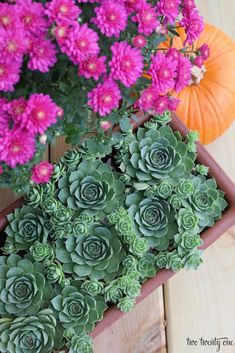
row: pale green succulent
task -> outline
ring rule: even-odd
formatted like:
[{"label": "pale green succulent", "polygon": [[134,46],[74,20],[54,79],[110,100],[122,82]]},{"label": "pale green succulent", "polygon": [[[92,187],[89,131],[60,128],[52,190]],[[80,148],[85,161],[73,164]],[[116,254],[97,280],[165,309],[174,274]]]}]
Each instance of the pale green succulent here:
[{"label": "pale green succulent", "polygon": [[200,231],[206,227],[212,227],[216,220],[220,219],[223,212],[227,206],[227,203],[224,198],[224,194],[221,190],[217,189],[216,183],[214,179],[206,179],[206,177],[201,175],[197,175],[199,176],[193,178],[192,182],[194,186],[194,191],[189,199],[190,205],[198,219],[198,223],[200,227]]},{"label": "pale green succulent", "polygon": [[38,312],[39,310],[49,299],[52,294],[52,287],[46,282],[45,273],[45,267],[40,263],[33,263],[27,259],[23,259],[17,255],[13,254],[7,257],[5,256],[0,257],[0,263],[1,267],[0,276],[0,295],[1,299],[0,304],[0,314],[8,317],[13,315],[16,316],[25,316],[32,315]]},{"label": "pale green succulent", "polygon": [[76,335],[80,334],[84,331],[88,332],[92,331],[94,327],[96,322],[102,319],[104,311],[106,307],[104,300],[102,296],[98,296],[92,297],[85,291],[81,289],[79,290],[73,286],[68,286],[62,290],[60,294],[53,298],[51,302],[54,309],[58,317],[59,321],[65,329],[73,329]]},{"label": "pale green succulent", "polygon": [[174,182],[192,170],[194,166],[195,154],[187,152],[187,145],[180,139],[178,141],[179,135],[174,133],[169,126],[163,126],[156,130],[139,127],[136,134],[133,133],[128,135],[125,140],[128,144],[128,151],[120,149],[119,153],[122,157],[122,162],[120,165],[120,169],[126,174],[130,176],[133,180],[135,187],[139,189],[145,189],[156,182],[156,180],[168,179]]},{"label": "pale green succulent", "polygon": [[174,238],[176,244],[178,247],[177,249],[179,254],[181,255],[185,255],[185,254],[194,252],[197,248],[203,244],[203,242],[199,234],[189,233],[191,232],[184,232],[186,233],[174,235],[176,236]]},{"label": "pale green succulent", "polygon": [[28,206],[22,206],[24,207],[15,209],[13,213],[7,216],[9,223],[5,231],[7,235],[7,241],[14,245],[15,252],[28,249],[35,241],[40,241],[49,234],[44,225],[45,221],[45,217],[40,209],[35,209]]},{"label": "pale green succulent", "polygon": [[93,344],[92,339],[89,335],[82,333],[84,334],[82,334],[78,336],[76,335],[71,338],[68,345],[69,347],[69,352],[67,353],[93,353]]},{"label": "pale green succulent", "polygon": [[57,324],[52,311],[48,309],[43,309],[34,316],[20,317],[13,319],[12,318],[0,319],[0,349],[1,353],[50,353],[60,345],[61,335],[56,328]]},{"label": "pale green succulent", "polygon": [[58,185],[60,191],[59,192],[58,196],[61,202],[68,207],[75,210],[85,211],[90,214],[103,213],[110,213],[119,207],[122,203],[124,199],[124,184],[119,179],[118,173],[112,172],[112,169],[107,165],[98,160],[93,162],[83,161],[77,166],[68,169],[65,176],[60,179]]},{"label": "pale green succulent", "polygon": [[134,230],[137,235],[146,238],[150,246],[155,248],[159,250],[166,250],[169,244],[169,240],[177,233],[177,228],[175,223],[175,213],[173,209],[169,205],[166,200],[164,200],[158,197],[146,198],[143,193],[140,191],[133,194],[128,195],[126,199],[126,204],[128,208],[128,212],[134,220]]},{"label": "pale green succulent", "polygon": [[104,279],[106,281],[112,280],[117,274],[121,268],[121,264],[125,257],[126,253],[121,242],[121,241],[114,228],[108,228],[98,224],[91,228],[88,235],[84,235],[76,236],[70,235],[66,242],[59,239],[56,243],[56,258],[63,263],[63,269],[65,273],[72,274],[75,278],[88,277],[92,280]]}]

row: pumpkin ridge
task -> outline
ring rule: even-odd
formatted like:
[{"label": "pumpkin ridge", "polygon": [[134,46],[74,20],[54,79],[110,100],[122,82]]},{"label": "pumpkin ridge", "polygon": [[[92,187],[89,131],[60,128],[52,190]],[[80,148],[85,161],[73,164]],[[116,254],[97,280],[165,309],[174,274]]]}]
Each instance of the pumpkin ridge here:
[{"label": "pumpkin ridge", "polygon": [[[198,96],[197,91],[198,90],[194,89],[194,94],[195,94],[197,99],[196,99],[199,110],[199,117],[201,124],[200,134],[203,132],[203,138],[202,136],[203,140],[205,136],[204,135],[204,131],[207,132],[207,130],[205,126],[204,119],[202,119],[202,113],[201,106],[199,102],[200,102],[199,95]],[[202,90],[201,89],[200,94],[201,92],[204,97],[204,94]]]},{"label": "pumpkin ridge", "polygon": [[232,95],[235,97],[235,92],[230,90],[228,87],[226,87],[221,83],[215,80],[210,79],[207,75],[207,81],[209,81],[221,87],[227,91]]}]

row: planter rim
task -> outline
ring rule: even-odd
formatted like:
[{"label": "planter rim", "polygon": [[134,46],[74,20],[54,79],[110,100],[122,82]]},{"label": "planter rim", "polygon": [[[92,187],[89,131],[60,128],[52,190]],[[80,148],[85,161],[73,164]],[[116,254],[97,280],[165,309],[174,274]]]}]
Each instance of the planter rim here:
[{"label": "planter rim", "polygon": [[[231,227],[235,224],[235,185],[201,143],[197,143],[197,151],[198,155],[197,160],[200,164],[204,164],[209,167],[209,176],[214,177],[220,189],[225,192],[225,197],[228,202],[228,206],[221,219],[217,221],[213,227],[208,229],[201,233],[201,238],[203,239],[204,243],[201,249],[206,249]],[[159,271],[155,277],[147,280],[142,286],[141,295],[137,300],[137,304],[143,300],[155,290],[163,284],[170,278],[176,274],[170,270],[163,269]],[[96,324],[95,328],[90,335],[94,338],[101,334],[104,330],[124,316],[125,314],[114,306],[106,311],[102,320]],[[7,216],[13,209],[23,206],[24,199],[20,198],[1,212],[0,213],[0,232],[4,230],[7,225]],[[180,132],[182,136],[186,136],[189,130],[179,118],[172,112],[172,120],[169,125],[175,130]],[[140,112],[136,115],[138,116],[138,121],[132,119],[132,124],[135,130],[136,129],[151,117],[147,116]],[[118,131],[117,127],[114,131]]]}]

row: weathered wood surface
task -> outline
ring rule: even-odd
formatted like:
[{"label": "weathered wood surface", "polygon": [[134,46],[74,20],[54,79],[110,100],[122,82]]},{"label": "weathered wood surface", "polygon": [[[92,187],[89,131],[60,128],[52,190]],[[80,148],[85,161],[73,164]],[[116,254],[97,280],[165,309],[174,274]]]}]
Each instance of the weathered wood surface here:
[{"label": "weathered wood surface", "polygon": [[[168,353],[203,353],[216,352],[217,347],[201,346],[199,341],[198,346],[188,346],[186,342],[187,337],[198,340],[201,336],[206,339],[226,337],[234,341],[234,346],[221,346],[220,353],[235,353],[235,303],[233,297],[235,290],[235,228],[233,228],[222,237],[212,246],[206,252],[204,258],[204,263],[198,271],[194,272],[189,272],[183,271],[178,274],[166,284],[164,289],[167,326],[167,335]],[[215,25],[231,36],[235,39],[234,22],[235,4],[235,0],[200,0],[198,2],[201,12],[205,16],[205,20]],[[231,178],[235,181],[235,161],[234,157],[235,145],[235,123],[221,138],[207,147],[210,152],[221,165]]]}]

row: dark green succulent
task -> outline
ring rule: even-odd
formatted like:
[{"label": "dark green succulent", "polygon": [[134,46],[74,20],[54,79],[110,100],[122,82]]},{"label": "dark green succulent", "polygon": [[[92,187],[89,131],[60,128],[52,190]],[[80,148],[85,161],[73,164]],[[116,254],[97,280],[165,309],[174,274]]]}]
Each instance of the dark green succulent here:
[{"label": "dark green succulent", "polygon": [[165,252],[161,252],[157,254],[155,258],[155,262],[157,269],[161,269],[166,268],[168,260],[168,253],[166,250]]},{"label": "dark green succulent", "polygon": [[13,213],[7,216],[9,223],[5,231],[7,235],[7,241],[13,244],[15,251],[19,251],[28,249],[36,240],[41,241],[45,237],[47,237],[48,233],[47,229],[44,226],[45,221],[45,217],[40,209],[35,209],[28,206],[24,206],[21,208],[15,209]]},{"label": "dark green succulent", "polygon": [[126,204],[128,208],[128,212],[132,217],[134,221],[134,230],[138,236],[145,237],[148,241],[150,246],[160,250],[166,250],[169,244],[169,240],[173,235],[177,233],[177,228],[174,223],[175,219],[175,214],[174,210],[170,208],[169,204],[164,200],[158,197],[145,198],[143,192],[140,191],[133,194],[127,196],[126,200]]},{"label": "dark green succulent", "polygon": [[227,203],[224,198],[224,194],[221,190],[217,189],[216,183],[214,179],[206,179],[206,177],[201,175],[196,176],[198,177],[194,177],[192,181],[194,186],[194,190],[193,194],[189,198],[190,205],[198,218],[198,223],[200,227],[200,231],[206,227],[212,227],[216,220],[218,220],[227,206]]},{"label": "dark green succulent", "polygon": [[27,205],[31,207],[36,208],[40,205],[41,199],[41,194],[39,190],[35,187],[31,187],[29,191],[25,197],[25,201]]},{"label": "dark green succulent", "polygon": [[59,321],[65,329],[73,328],[76,335],[81,333],[85,331],[88,332],[92,331],[94,327],[96,322],[102,319],[105,308],[106,310],[106,305],[104,301],[102,296],[98,296],[94,297],[90,296],[86,291],[80,290],[73,286],[68,286],[62,290],[61,294],[57,295],[51,302],[53,307],[56,312],[56,315],[58,315]]},{"label": "dark green succulent", "polygon": [[37,313],[35,316],[19,317],[15,319],[8,318],[4,319],[0,319],[0,349],[1,353],[48,353],[52,351],[58,345],[61,338],[60,333],[56,329],[56,321],[52,311],[48,309],[44,309]]},{"label": "dark green succulent", "polygon": [[193,253],[188,255],[188,256],[183,259],[184,267],[187,270],[191,269],[196,270],[201,265],[203,261],[201,257],[202,251],[197,251]]},{"label": "dark green succulent", "polygon": [[124,199],[124,184],[118,179],[119,177],[118,173],[112,172],[111,167],[103,163],[99,160],[92,162],[84,161],[76,167],[69,168],[65,176],[59,180],[58,186],[60,190],[58,196],[62,203],[72,209],[76,210],[85,211],[90,214],[94,214],[102,212],[105,213],[110,213],[119,207]]},{"label": "dark green succulent", "polygon": [[104,291],[104,298],[106,302],[111,302],[115,304],[121,299],[124,295],[123,291],[118,282],[118,280],[113,280],[115,281],[111,281],[108,285],[105,286]]},{"label": "dark green succulent", "polygon": [[118,235],[114,228],[110,228],[100,225],[96,225],[91,228],[88,235],[75,236],[71,235],[65,242],[59,239],[56,243],[56,258],[63,263],[63,269],[65,273],[71,273],[75,278],[79,278],[89,276],[90,280],[103,279],[106,281],[112,280],[117,274],[121,268],[121,264],[126,255],[124,248]]},{"label": "dark green succulent", "polygon": [[41,200],[41,207],[47,214],[51,215],[56,211],[59,206],[59,204],[57,200],[52,196],[48,196],[50,197],[46,197]]},{"label": "dark green succulent", "polygon": [[128,151],[120,149],[120,153],[122,156],[122,162],[120,165],[120,169],[134,180],[135,184],[134,185],[139,189],[144,189],[158,180],[164,179],[168,179],[174,182],[193,169],[194,165],[195,153],[188,153],[186,144],[183,142],[181,137],[178,141],[179,135],[174,133],[169,126],[161,126],[158,130],[143,128],[138,128],[137,133],[128,135],[125,140],[128,144]]},{"label": "dark green succulent", "polygon": [[50,263],[46,268],[46,275],[48,282],[52,283],[56,283],[57,281],[60,285],[64,279],[64,276],[62,267],[60,263]]},{"label": "dark green succulent", "polygon": [[194,191],[194,187],[193,183],[191,179],[181,179],[179,182],[179,183],[176,188],[176,192],[180,197],[184,198],[188,198],[192,195]]},{"label": "dark green succulent", "polygon": [[13,254],[8,257],[4,256],[0,257],[0,263],[1,267],[0,276],[0,314],[7,316],[11,315],[18,316],[25,316],[32,315],[38,312],[43,305],[50,297],[52,293],[52,289],[50,285],[46,283],[44,266],[40,263],[33,263],[27,259],[23,259],[17,255]]}]

